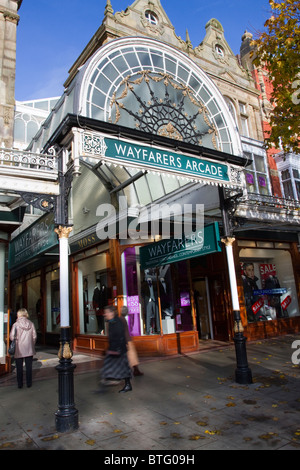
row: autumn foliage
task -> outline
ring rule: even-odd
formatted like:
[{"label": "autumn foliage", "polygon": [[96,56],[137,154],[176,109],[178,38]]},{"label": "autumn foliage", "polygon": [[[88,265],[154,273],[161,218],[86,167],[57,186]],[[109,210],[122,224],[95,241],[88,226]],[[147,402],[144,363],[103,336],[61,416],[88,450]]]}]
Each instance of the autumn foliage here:
[{"label": "autumn foliage", "polygon": [[281,1],[269,0],[272,12],[270,17],[265,23],[265,31],[260,34],[259,38],[254,41],[256,55],[254,63],[257,67],[262,67],[268,70],[272,87],[271,102],[273,109],[269,116],[270,128],[266,141],[267,148],[282,148],[284,152],[300,153],[300,31],[300,0],[289,0]]}]

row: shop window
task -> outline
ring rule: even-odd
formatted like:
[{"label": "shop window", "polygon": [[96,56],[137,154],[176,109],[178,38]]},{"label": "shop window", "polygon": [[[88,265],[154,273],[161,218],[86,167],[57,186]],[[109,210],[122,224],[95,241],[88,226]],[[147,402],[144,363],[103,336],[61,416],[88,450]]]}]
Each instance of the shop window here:
[{"label": "shop window", "polygon": [[29,314],[31,320],[34,324],[37,332],[43,332],[42,323],[43,315],[41,309],[42,305],[41,304],[40,279],[40,276],[27,280],[27,297],[28,301],[27,310]]},{"label": "shop window", "polygon": [[106,334],[106,325],[104,321],[104,307],[112,303],[110,281],[109,275],[107,270],[106,253],[101,253],[78,262],[78,276],[79,308],[79,328],[80,334]]},{"label": "shop window", "polygon": [[46,331],[49,333],[54,333],[59,334],[60,330],[60,290],[59,275],[59,271],[58,267],[57,267],[46,274],[47,295],[46,296]]},{"label": "shop window", "polygon": [[189,331],[193,329],[192,312],[187,262],[183,262],[165,265],[158,268],[140,269],[139,258],[139,247],[130,247],[125,250],[122,255],[122,260],[123,290],[125,297],[124,301],[128,308],[128,314],[127,318],[129,330],[131,336],[162,334],[167,334],[184,331]]},{"label": "shop window", "polygon": [[299,308],[297,300],[297,295],[290,253],[285,250],[259,249],[245,248],[240,251],[241,270],[243,282],[244,296],[248,323],[260,321],[269,321],[293,317],[299,315]]}]

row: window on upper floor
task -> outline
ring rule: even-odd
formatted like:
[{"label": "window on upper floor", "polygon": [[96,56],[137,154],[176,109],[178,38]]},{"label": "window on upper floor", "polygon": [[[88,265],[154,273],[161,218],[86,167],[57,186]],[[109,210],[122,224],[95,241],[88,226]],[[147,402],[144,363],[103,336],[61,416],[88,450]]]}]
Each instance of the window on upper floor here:
[{"label": "window on upper floor", "polygon": [[252,164],[245,170],[245,176],[247,189],[249,193],[261,194],[262,195],[270,195],[270,187],[267,166],[266,159],[264,156],[258,155],[253,153],[245,152],[245,156],[252,160]]},{"label": "window on upper floor", "polygon": [[281,171],[281,178],[282,182],[283,194],[286,199],[292,199],[300,201],[300,170],[295,168],[289,167],[291,168]]},{"label": "window on upper floor", "polygon": [[148,9],[145,13],[145,16],[148,22],[152,25],[157,25],[158,23],[158,19],[155,13],[149,10]]},{"label": "window on upper floor", "polygon": [[233,102],[229,97],[225,96],[224,97],[225,101],[232,116],[236,125],[237,125],[237,121],[236,112],[235,106]]},{"label": "window on upper floor", "polygon": [[241,102],[239,102],[239,106],[241,125],[241,134],[246,137],[249,137],[249,131],[248,118],[247,107],[245,103]]}]

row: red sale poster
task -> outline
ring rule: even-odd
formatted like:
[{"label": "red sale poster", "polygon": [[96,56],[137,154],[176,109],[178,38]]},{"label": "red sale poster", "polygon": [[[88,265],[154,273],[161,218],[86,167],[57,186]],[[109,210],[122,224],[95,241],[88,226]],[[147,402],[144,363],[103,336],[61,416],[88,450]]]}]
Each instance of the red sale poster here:
[{"label": "red sale poster", "polygon": [[265,264],[260,264],[259,268],[260,270],[261,280],[262,284],[262,288],[265,288],[266,286],[266,281],[270,278],[275,278],[276,276],[276,268],[275,264],[271,264],[263,263]]}]

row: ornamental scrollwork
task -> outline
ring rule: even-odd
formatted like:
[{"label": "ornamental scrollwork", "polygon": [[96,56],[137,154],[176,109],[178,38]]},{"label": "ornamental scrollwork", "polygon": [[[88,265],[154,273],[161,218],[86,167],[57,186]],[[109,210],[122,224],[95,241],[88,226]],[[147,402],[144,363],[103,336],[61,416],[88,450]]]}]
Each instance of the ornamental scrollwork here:
[{"label": "ornamental scrollwork", "polygon": [[107,149],[104,138],[93,133],[84,133],[83,142],[83,154],[91,154],[93,155],[104,156]]},{"label": "ornamental scrollwork", "polygon": [[[165,136],[177,140],[181,140],[198,145],[203,145],[202,141],[204,136],[210,135],[213,147],[218,150],[218,132],[215,124],[211,121],[208,109],[187,85],[176,82],[170,74],[162,72],[156,74],[150,70],[142,70],[133,75],[129,75],[123,79],[118,89],[112,96],[110,104],[110,122],[117,124],[126,113],[134,119],[136,128],[144,132]],[[157,90],[156,83],[165,86]],[[141,96],[141,88],[144,87],[144,92]]]}]

